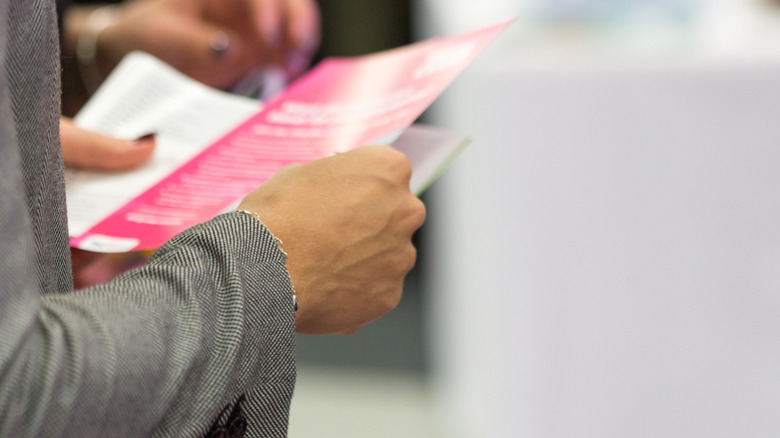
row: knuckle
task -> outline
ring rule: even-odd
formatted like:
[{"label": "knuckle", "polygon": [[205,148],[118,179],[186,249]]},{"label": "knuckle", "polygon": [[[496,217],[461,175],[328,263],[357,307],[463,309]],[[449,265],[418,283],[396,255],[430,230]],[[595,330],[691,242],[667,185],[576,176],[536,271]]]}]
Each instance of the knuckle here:
[{"label": "knuckle", "polygon": [[411,271],[416,264],[418,253],[417,249],[410,243],[407,250],[407,257],[406,272]]},{"label": "knuckle", "polygon": [[383,315],[391,311],[397,307],[402,297],[403,289],[402,284],[401,284],[390,289],[384,294],[382,296],[378,303],[378,308],[382,315]]},{"label": "knuckle", "polygon": [[427,214],[426,205],[419,199],[415,195],[410,203],[409,211],[409,215],[415,227],[415,229],[420,228],[425,221]]},{"label": "knuckle", "polygon": [[402,247],[398,252],[398,259],[396,263],[400,273],[405,276],[408,272],[412,270],[416,263],[418,254],[416,249],[410,241]]},{"label": "knuckle", "polygon": [[414,234],[424,223],[427,215],[424,203],[414,195],[408,194],[408,195],[399,206],[398,215],[398,220],[397,224],[399,232],[403,232],[407,236]]},{"label": "knuckle", "polygon": [[302,166],[304,164],[298,163],[290,163],[292,164],[288,164],[281,168],[275,173],[278,175],[284,175],[294,171]]},{"label": "knuckle", "polygon": [[410,162],[406,155],[391,146],[383,145],[375,145],[362,148],[366,152],[371,154],[372,159],[376,160],[386,171],[399,176],[405,180],[407,180],[411,177],[412,167]]},{"label": "knuckle", "polygon": [[406,155],[401,152],[389,147],[391,152],[388,153],[387,162],[391,169],[406,181],[410,180],[412,173],[412,167],[410,162]]}]

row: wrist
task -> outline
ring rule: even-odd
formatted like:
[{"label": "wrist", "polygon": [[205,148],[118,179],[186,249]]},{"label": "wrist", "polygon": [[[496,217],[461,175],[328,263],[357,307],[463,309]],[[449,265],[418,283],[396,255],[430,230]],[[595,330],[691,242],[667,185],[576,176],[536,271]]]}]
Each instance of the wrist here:
[{"label": "wrist", "polygon": [[79,77],[84,89],[89,93],[93,93],[110,70],[107,66],[106,58],[100,46],[99,41],[102,32],[109,27],[117,23],[118,19],[119,8],[113,4],[94,7],[73,7],[68,10],[63,20],[64,33],[62,50],[64,57],[72,59],[75,70],[75,75]]},{"label": "wrist", "polygon": [[[292,296],[292,305],[295,312],[297,313],[299,309],[299,303],[296,292],[291,280],[290,279],[290,284],[292,288],[293,295]],[[252,211],[246,210],[238,210],[235,212],[242,214],[250,216],[257,220],[262,224],[263,222],[258,213]],[[282,240],[275,236],[269,230],[278,248],[284,255],[286,260],[288,256],[284,249]],[[289,278],[289,271],[288,273],[288,280]]]}]

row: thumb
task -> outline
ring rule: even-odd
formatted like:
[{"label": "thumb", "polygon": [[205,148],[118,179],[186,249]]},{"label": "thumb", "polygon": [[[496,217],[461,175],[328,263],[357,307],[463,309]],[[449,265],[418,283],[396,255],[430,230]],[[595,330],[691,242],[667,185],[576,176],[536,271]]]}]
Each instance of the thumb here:
[{"label": "thumb", "polygon": [[80,128],[68,120],[63,118],[60,124],[61,142],[64,162],[66,166],[94,170],[103,170],[114,171],[134,169],[149,160],[156,146],[154,135],[148,135],[135,140],[127,140],[110,137]]}]

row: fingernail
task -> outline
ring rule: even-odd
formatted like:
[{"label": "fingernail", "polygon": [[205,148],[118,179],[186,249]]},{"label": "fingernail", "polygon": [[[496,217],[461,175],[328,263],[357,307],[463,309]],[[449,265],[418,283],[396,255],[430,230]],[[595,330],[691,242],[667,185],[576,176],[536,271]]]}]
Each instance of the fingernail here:
[{"label": "fingernail", "polygon": [[229,48],[230,44],[230,38],[226,33],[221,31],[217,31],[211,35],[209,43],[214,57],[219,58],[223,57],[227,52]]},{"label": "fingernail", "polygon": [[137,138],[134,142],[137,143],[147,141],[155,140],[157,135],[157,133],[148,133]]}]

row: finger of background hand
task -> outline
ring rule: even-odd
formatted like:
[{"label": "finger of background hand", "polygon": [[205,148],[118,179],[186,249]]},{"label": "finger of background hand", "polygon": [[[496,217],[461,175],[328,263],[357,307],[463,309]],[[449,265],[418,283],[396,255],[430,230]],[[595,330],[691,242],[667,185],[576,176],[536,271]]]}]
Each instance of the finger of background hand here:
[{"label": "finger of background hand", "polygon": [[285,10],[284,14],[285,22],[286,36],[287,40],[295,51],[310,58],[318,48],[320,43],[320,12],[317,3],[313,0],[287,0],[283,2]]},{"label": "finger of background hand", "polygon": [[137,167],[150,159],[157,143],[154,138],[145,138],[138,141],[118,139],[85,130],[68,123],[61,123],[61,131],[63,158],[66,166],[98,170],[125,170]]},{"label": "finger of background hand", "polygon": [[320,43],[320,30],[319,11],[315,3],[311,0],[288,0],[284,1],[285,9],[285,30],[286,50],[284,64],[287,75],[291,78],[295,78],[301,75],[310,66],[312,58]]},{"label": "finger of background hand", "polygon": [[282,45],[283,41],[282,26],[282,0],[251,0],[251,9],[254,15],[254,21],[256,29],[266,46],[273,49],[278,48]]},{"label": "finger of background hand", "polygon": [[165,30],[163,43],[157,49],[161,52],[158,56],[191,77],[208,85],[220,88],[232,86],[239,79],[248,72],[251,66],[244,64],[244,42],[238,34],[226,28],[199,21],[182,20],[174,25],[168,26]]}]

